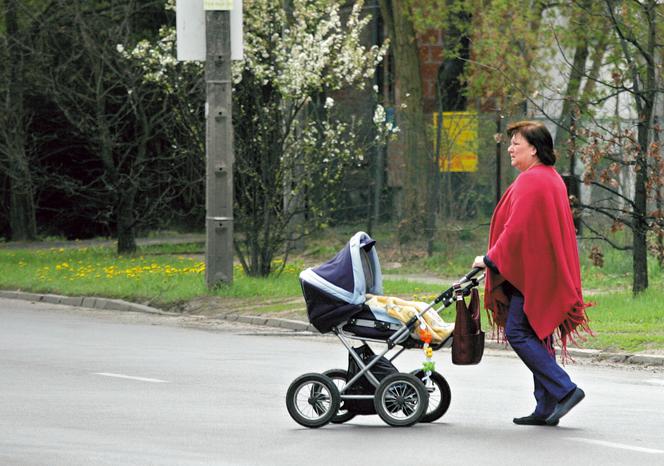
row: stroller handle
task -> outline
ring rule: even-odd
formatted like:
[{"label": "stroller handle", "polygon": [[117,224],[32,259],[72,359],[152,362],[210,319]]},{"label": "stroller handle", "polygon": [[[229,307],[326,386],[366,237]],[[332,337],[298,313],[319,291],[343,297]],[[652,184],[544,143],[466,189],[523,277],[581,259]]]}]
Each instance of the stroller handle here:
[{"label": "stroller handle", "polygon": [[473,278],[479,273],[484,271],[484,269],[478,267],[473,269],[462,278],[454,285],[442,293],[435,299],[433,305],[442,302],[447,306],[453,301],[453,297],[455,290],[461,289],[466,296],[471,288],[478,285],[479,281],[481,281],[483,277],[478,278]]},{"label": "stroller handle", "polygon": [[472,278],[484,269],[479,267],[475,267],[477,268],[473,268],[470,272],[465,275],[463,280],[461,281],[466,281],[471,279]]}]

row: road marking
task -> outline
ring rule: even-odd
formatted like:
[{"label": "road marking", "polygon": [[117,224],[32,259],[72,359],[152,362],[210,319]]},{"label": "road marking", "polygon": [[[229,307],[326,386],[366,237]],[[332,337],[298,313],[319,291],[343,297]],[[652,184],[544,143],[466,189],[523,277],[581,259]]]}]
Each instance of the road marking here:
[{"label": "road marking", "polygon": [[657,454],[664,454],[664,450],[653,449],[649,448],[635,446],[617,443],[591,439],[579,438],[566,438],[566,440],[570,440],[589,443],[608,447],[628,450],[640,452],[644,453]]},{"label": "road marking", "polygon": [[120,378],[141,381],[155,383],[168,383],[168,381],[158,379],[132,376],[122,374],[108,373],[103,372],[101,373],[95,373],[96,375],[100,375],[102,376]]},{"label": "road marking", "polygon": [[645,381],[645,382],[649,384],[660,385],[664,386],[664,379],[649,379]]}]

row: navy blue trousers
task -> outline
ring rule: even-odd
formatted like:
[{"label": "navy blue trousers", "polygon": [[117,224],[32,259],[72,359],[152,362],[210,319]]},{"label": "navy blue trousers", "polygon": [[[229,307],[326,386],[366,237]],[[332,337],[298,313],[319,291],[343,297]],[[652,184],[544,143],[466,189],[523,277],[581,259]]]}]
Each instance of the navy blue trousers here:
[{"label": "navy blue trousers", "polygon": [[505,331],[507,340],[517,354],[533,374],[534,382],[534,394],[537,404],[533,415],[545,417],[551,414],[557,402],[577,387],[569,376],[557,363],[552,348],[552,338],[547,339],[546,343],[542,342],[531,327],[523,308],[524,300],[523,296],[512,296]]}]

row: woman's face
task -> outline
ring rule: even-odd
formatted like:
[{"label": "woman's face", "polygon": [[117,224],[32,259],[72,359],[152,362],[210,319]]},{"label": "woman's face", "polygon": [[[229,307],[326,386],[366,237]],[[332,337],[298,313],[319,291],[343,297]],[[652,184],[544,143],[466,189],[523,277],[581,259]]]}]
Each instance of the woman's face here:
[{"label": "woman's face", "polygon": [[520,133],[516,132],[512,136],[510,145],[507,149],[511,159],[511,165],[521,172],[526,170],[539,162],[537,154],[536,148],[529,143],[527,141]]}]

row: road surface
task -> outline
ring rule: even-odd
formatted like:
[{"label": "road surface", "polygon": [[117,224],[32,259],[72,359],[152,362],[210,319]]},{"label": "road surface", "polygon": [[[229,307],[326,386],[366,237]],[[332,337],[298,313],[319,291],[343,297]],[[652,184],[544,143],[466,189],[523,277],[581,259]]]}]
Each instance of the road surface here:
[{"label": "road surface", "polygon": [[[634,368],[598,366],[589,363],[567,366],[573,378],[588,395],[556,428],[515,426],[511,417],[529,414],[533,405],[529,371],[508,351],[488,352],[479,366],[453,367],[448,348],[435,353],[437,367],[447,378],[452,390],[452,404],[447,414],[437,422],[405,428],[388,427],[376,416],[358,416],[347,424],[306,430],[288,416],[284,399],[289,383],[302,373],[346,366],[347,353],[334,338],[297,336],[292,333],[184,318],[88,310],[0,299],[0,465],[304,465],[437,464],[444,465],[499,464],[637,465],[664,464],[664,373]],[[411,349],[397,359],[397,366],[406,372],[419,366],[423,358],[421,351]]]}]

